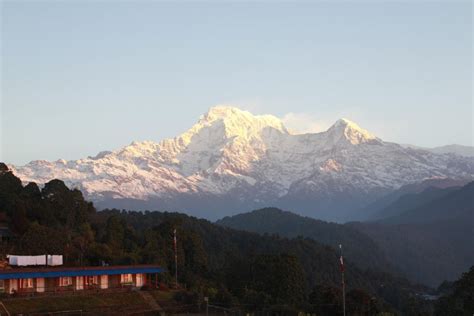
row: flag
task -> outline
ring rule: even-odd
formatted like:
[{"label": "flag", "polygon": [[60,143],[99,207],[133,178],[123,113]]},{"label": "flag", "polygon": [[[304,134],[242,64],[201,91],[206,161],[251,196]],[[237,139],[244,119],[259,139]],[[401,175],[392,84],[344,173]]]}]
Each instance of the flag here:
[{"label": "flag", "polygon": [[343,257],[341,254],[340,259],[340,266],[341,272],[344,272],[344,264]]}]

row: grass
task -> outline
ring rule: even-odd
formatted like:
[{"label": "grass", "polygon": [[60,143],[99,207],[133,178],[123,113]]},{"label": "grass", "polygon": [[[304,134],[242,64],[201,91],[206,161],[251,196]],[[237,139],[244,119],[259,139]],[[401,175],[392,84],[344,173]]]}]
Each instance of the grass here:
[{"label": "grass", "polygon": [[198,311],[198,305],[194,303],[192,299],[190,300],[182,299],[178,301],[175,296],[180,293],[184,294],[186,297],[186,291],[182,290],[162,290],[160,291],[154,291],[150,292],[154,298],[167,314],[174,314],[187,313],[191,312],[194,313]]},{"label": "grass", "polygon": [[153,291],[151,292],[150,292],[157,302],[166,301],[173,301],[176,293],[176,291]]},{"label": "grass", "polygon": [[124,307],[128,310],[136,309],[139,310],[146,310],[150,308],[138,292],[123,292],[119,293],[99,293],[79,295],[47,296],[29,297],[31,298],[21,297],[8,299],[2,301],[11,314],[24,313],[39,313],[70,310],[75,310],[92,311],[101,309],[114,310],[120,310]]}]

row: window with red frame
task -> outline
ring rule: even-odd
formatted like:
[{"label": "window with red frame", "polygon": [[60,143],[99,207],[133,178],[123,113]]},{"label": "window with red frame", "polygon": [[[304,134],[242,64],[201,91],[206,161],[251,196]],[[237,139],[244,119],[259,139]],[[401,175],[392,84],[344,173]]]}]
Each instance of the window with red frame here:
[{"label": "window with red frame", "polygon": [[129,284],[133,283],[133,281],[132,274],[121,274],[121,283],[124,284]]},{"label": "window with red frame", "polygon": [[59,281],[59,285],[62,286],[68,286],[72,285],[72,277],[60,277]]},{"label": "window with red frame", "polygon": [[33,280],[32,278],[29,278],[25,279],[20,279],[20,288],[25,289],[29,288],[33,288]]},{"label": "window with red frame", "polygon": [[97,285],[98,283],[98,276],[88,276],[86,277],[85,278],[85,284],[88,285]]}]

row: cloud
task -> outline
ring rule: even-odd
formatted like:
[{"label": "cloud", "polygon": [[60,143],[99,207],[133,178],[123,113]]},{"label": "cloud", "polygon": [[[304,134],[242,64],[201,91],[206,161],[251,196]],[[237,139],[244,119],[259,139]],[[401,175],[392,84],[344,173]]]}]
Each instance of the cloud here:
[{"label": "cloud", "polygon": [[282,121],[289,131],[295,134],[314,133],[325,131],[330,126],[330,122],[326,120],[316,118],[310,114],[304,113],[299,113],[289,112],[281,118]]}]

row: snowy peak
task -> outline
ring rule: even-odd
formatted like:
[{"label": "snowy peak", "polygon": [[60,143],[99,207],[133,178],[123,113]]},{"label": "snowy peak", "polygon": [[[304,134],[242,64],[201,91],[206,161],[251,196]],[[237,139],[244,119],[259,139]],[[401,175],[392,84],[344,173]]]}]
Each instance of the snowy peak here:
[{"label": "snowy peak", "polygon": [[21,167],[11,166],[12,171],[23,180],[44,183],[55,178],[63,180],[68,186],[81,189],[87,198],[106,206],[123,208],[123,199],[143,202],[142,206],[151,209],[166,209],[217,212],[239,210],[270,205],[290,207],[312,214],[318,211],[321,218],[332,219],[342,218],[347,209],[364,206],[383,193],[406,184],[418,182],[428,178],[439,177],[458,179],[472,179],[474,175],[474,159],[452,155],[438,155],[425,150],[408,150],[396,144],[383,142],[350,120],[344,119],[339,120],[325,132],[310,134],[290,134],[280,119],[270,115],[257,115],[229,106],[215,106],[203,115],[191,128],[177,137],[156,142],[150,141],[134,142],[127,146],[112,152],[101,152],[97,156],[71,161],[60,160],[53,162],[35,161]]},{"label": "snowy peak", "polygon": [[236,137],[249,138],[258,135],[264,128],[272,128],[284,133],[288,133],[286,128],[280,119],[271,115],[254,115],[249,112],[230,106],[221,105],[210,108],[208,112],[202,116],[197,124],[191,129],[200,129],[199,127],[211,125],[220,121],[224,128],[226,137]]},{"label": "snowy peak", "polygon": [[337,120],[334,125],[329,128],[327,132],[331,137],[331,138],[334,143],[339,141],[344,140],[348,142],[353,145],[356,145],[369,142],[378,139],[375,136],[355,123],[345,118]]},{"label": "snowy peak", "polygon": [[[265,131],[270,130],[282,134],[288,134],[284,125],[277,117],[270,115],[255,115],[231,106],[216,106],[211,108],[187,131],[172,139],[167,139],[157,143],[151,141],[135,142],[115,152],[122,159],[139,163],[150,160],[155,160],[188,176],[197,172],[210,169],[214,170],[222,161],[222,157],[252,152],[251,154],[241,156],[239,160],[256,159],[263,151],[256,153],[252,150],[252,144],[261,143]],[[108,153],[96,156],[100,158],[105,157]],[[235,151],[238,146],[239,152]]]}]

